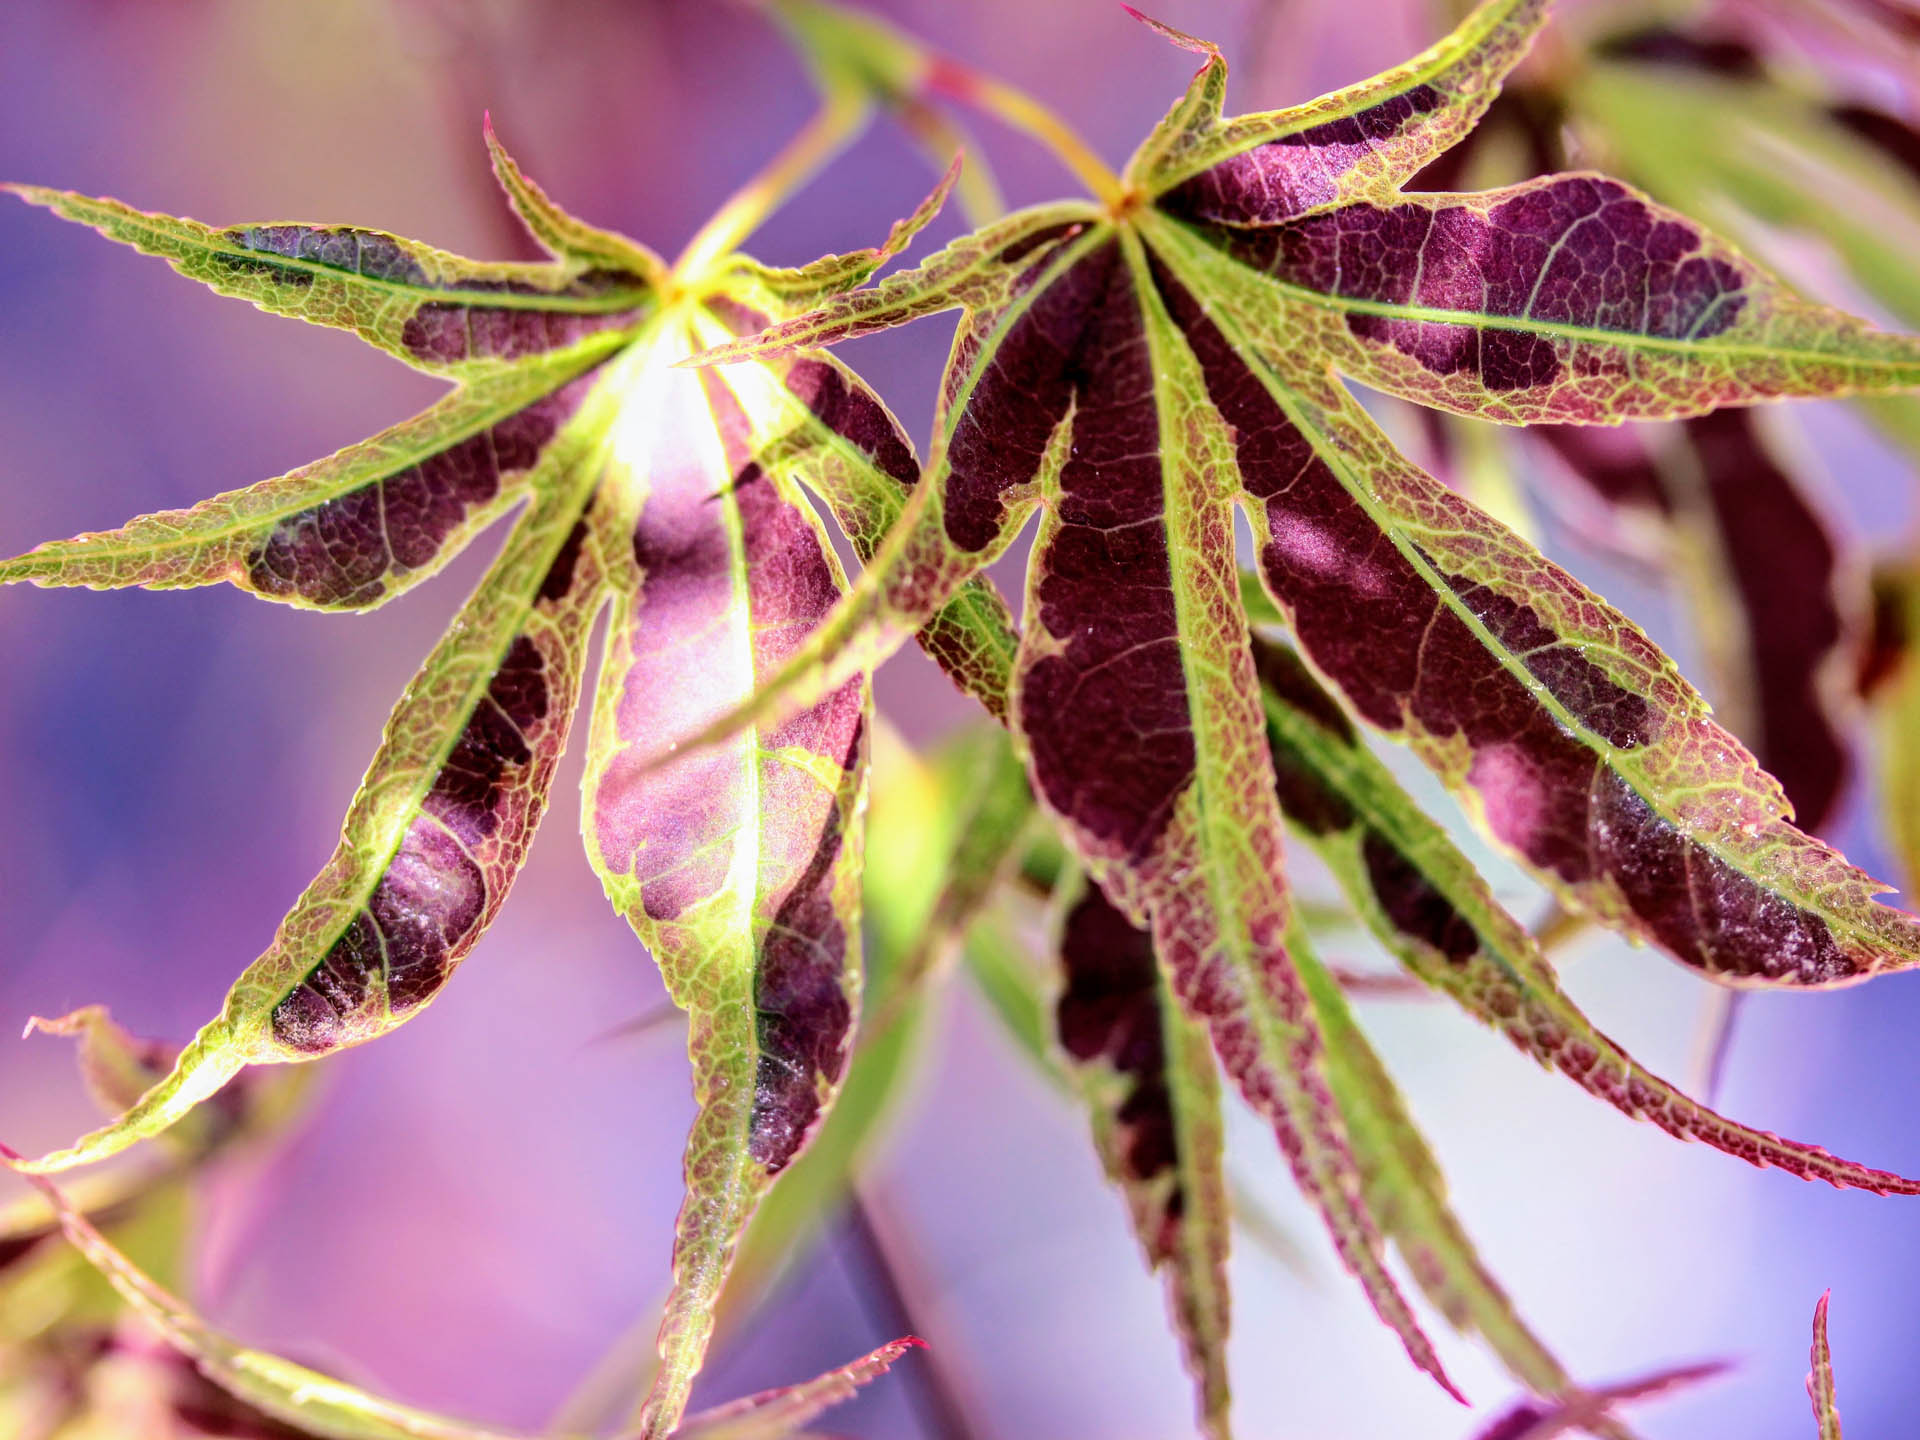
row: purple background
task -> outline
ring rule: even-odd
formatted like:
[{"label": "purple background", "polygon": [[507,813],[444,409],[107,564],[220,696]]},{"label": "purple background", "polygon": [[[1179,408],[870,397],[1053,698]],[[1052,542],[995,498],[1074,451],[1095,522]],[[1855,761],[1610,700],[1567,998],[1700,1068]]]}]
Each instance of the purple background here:
[{"label": "purple background", "polygon": [[[662,1000],[650,961],[606,905],[577,848],[576,759],[511,905],[430,1018],[324,1065],[322,1109],[269,1166],[209,1196],[202,1297],[226,1328],[428,1406],[531,1430],[660,1295],[690,1101],[676,1027],[609,1044],[593,1037]],[[481,257],[524,253],[484,175],[480,110],[562,204],[669,253],[811,110],[801,71],[766,27],[720,3],[502,0],[473,6],[276,0],[17,0],[0,8],[0,176],[75,188],[213,221],[329,219],[376,225]],[[93,1121],[62,1041],[12,1038],[28,1017],[104,1000],[134,1029],[182,1039],[207,1016],[324,858],[389,705],[479,570],[489,539],[447,577],[368,618],[318,618],[213,589],[162,595],[8,590],[0,612],[0,1138],[27,1151],[57,1144]],[[1526,1313],[1580,1375],[1599,1380],[1708,1354],[1741,1360],[1736,1377],[1644,1415],[1646,1436],[1809,1437],[1802,1383],[1812,1302],[1828,1285],[1849,1435],[1907,1434],[1920,1329],[1920,1204],[1814,1188],[1631,1125],[1438,1005],[1370,1005],[1364,1013],[1448,1168],[1459,1209]],[[291,469],[423,407],[439,387],[344,336],[259,315],[26,206],[0,204],[0,553]],[[1073,1112],[1044,1088],[959,991],[870,1190],[905,1261],[921,1326],[982,1436],[1186,1434],[1191,1401],[1161,1310]],[[1260,1127],[1236,1114],[1232,1165],[1303,1238],[1313,1277],[1304,1282],[1243,1241],[1237,1254],[1234,1372],[1243,1434],[1362,1439],[1466,1436],[1471,1419],[1410,1369],[1321,1243]],[[1895,978],[1858,991],[1753,1001],[1723,1096],[1730,1112],[1880,1166],[1919,1173],[1920,987]],[[894,0],[876,8],[1047,98],[1117,164],[1178,91],[1192,65],[1102,0]],[[1235,109],[1284,104],[1403,58],[1433,35],[1420,0],[1162,1],[1162,18],[1219,39],[1236,59]],[[808,1376],[889,1336],[853,1249],[838,1244],[811,1261],[701,1382],[704,1401]],[[754,248],[779,263],[874,242],[928,187],[920,157],[884,124],[779,218]],[[1569,952],[1568,983],[1601,1022],[1659,1070],[1683,1074],[1703,988],[1659,957],[1596,938]],[[1907,519],[1904,480],[1842,412],[1806,411],[1840,513],[1857,532],[1894,536]],[[921,436],[950,329],[932,323],[847,350]],[[916,1356],[833,1423],[865,1436],[930,1435]],[[879,681],[885,708],[924,737],[965,715],[924,661],[903,657]],[[1066,193],[1055,164],[1024,141],[982,125],[1012,203]],[[1481,1348],[1444,1335],[1445,1357],[1484,1410],[1512,1394]],[[1658,596],[1574,553],[1568,562],[1678,644]],[[1854,857],[1884,875],[1891,860],[1857,817],[1839,832]],[[1539,898],[1515,878],[1503,886],[1531,914]],[[945,217],[920,249],[958,231]]]}]

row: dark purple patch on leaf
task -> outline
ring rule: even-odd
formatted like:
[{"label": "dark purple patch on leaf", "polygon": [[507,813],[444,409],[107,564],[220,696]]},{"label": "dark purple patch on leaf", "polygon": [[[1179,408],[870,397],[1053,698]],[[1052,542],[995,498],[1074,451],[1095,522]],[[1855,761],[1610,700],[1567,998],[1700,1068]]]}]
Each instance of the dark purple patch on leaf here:
[{"label": "dark purple patch on leaf", "polygon": [[1361,846],[1370,884],[1385,914],[1400,931],[1442,953],[1450,962],[1461,963],[1482,948],[1479,936],[1468,921],[1386,837],[1369,828]]},{"label": "dark purple patch on leaf", "polygon": [[[1100,359],[1099,339],[1089,338],[1114,287],[1127,285],[1117,243],[1109,243],[1089,254],[1044,289],[1011,327],[989,359],[956,423],[946,451],[950,469],[945,499],[945,525],[952,542],[971,552],[982,549],[999,534],[1004,514],[1004,497],[1009,488],[1029,483],[1040,471],[1049,442],[1093,363]],[[1132,308],[1123,294],[1121,308]]]},{"label": "dark purple patch on leaf", "polygon": [[[1383,534],[1188,293],[1158,269],[1155,279],[1202,366],[1211,398],[1232,429],[1247,491],[1265,510],[1270,539],[1260,555],[1263,578],[1289,617],[1300,646],[1367,722],[1396,733],[1412,722],[1435,739],[1459,736],[1472,756],[1467,780],[1480,794],[1488,828],[1530,862],[1576,885],[1612,881],[1645,931],[1682,961],[1713,971],[1826,983],[1854,972],[1824,922],[1776,897],[1659,818],[1590,744],[1566,728],[1441,597],[1436,584]],[[1498,642],[1525,647],[1513,653],[1575,719],[1619,743],[1644,739],[1651,712],[1553,637],[1531,610],[1467,586],[1459,594]]]},{"label": "dark purple patch on leaf", "polygon": [[1256,637],[1253,644],[1255,667],[1263,688],[1272,692],[1292,709],[1308,716],[1345,743],[1355,743],[1356,737],[1351,720],[1291,647],[1265,642]]},{"label": "dark purple patch on leaf", "polygon": [[601,331],[620,329],[636,321],[638,309],[596,313],[489,306],[457,302],[428,301],[420,305],[406,321],[400,343],[417,359],[443,364],[482,359],[514,360],[564,348]]},{"label": "dark purple patch on leaf", "polygon": [[[1082,261],[1058,287],[1079,310],[1073,326],[1058,325],[1046,341],[1054,403],[1074,413],[1073,445],[1059,479],[1059,499],[1035,562],[1040,577],[1034,591],[1038,624],[1057,644],[1027,659],[1019,683],[1018,720],[1030,746],[1035,783],[1051,804],[1096,843],[1129,860],[1145,856],[1156,843],[1194,771],[1195,755],[1167,544],[1154,377],[1138,297],[1115,244]],[[1035,311],[1057,299],[1051,292],[1036,303]]]},{"label": "dark purple patch on leaf", "polygon": [[823,424],[870,456],[878,467],[909,490],[919,482],[919,468],[912,451],[891,415],[871,392],[848,384],[843,372],[821,360],[801,359],[792,365],[785,380],[788,388]]},{"label": "dark purple patch on leaf", "polygon": [[[1661,217],[1617,182],[1573,174],[1525,188],[1483,213],[1466,205],[1353,206],[1257,229],[1208,226],[1202,232],[1228,254],[1287,283],[1335,298],[1671,339],[1699,340],[1723,333],[1746,304],[1740,273],[1726,260],[1701,254],[1701,232],[1671,217]],[[1509,327],[1352,313],[1347,325],[1358,338],[1392,345],[1436,374],[1473,373],[1492,391],[1527,389],[1551,383],[1563,368],[1552,339]]]},{"label": "dark purple patch on leaf", "polygon": [[394,579],[433,562],[450,536],[476,511],[496,498],[503,484],[534,467],[563,425],[574,415],[599,374],[593,370],[490,427],[352,492],[280,521],[247,561],[248,584],[266,596],[297,596],[315,605],[353,607],[377,601]]},{"label": "dark purple patch on leaf", "polygon": [[[1057,1033],[1065,1051],[1078,1062],[1103,1061],[1131,1082],[1114,1116],[1118,1132],[1115,1148],[1128,1183],[1144,1182],[1173,1169],[1178,1159],[1178,1133],[1165,1073],[1165,1045],[1155,956],[1150,934],[1132,925],[1095,887],[1089,884],[1065,918],[1060,947],[1066,986],[1054,1010]],[[1157,1262],[1169,1251],[1167,1236],[1142,1235]],[[1177,1189],[1168,1197],[1165,1220],[1178,1220],[1184,1201]]]},{"label": "dark purple patch on leaf", "polygon": [[[833,902],[834,867],[844,842],[837,818],[823,832],[813,860],[775,914],[754,980],[759,1049],[749,1154],[772,1174],[785,1166],[798,1151],[819,1114],[821,1087],[839,1081],[854,1018],[844,987],[847,934]],[[854,751],[862,744],[862,732],[856,727]]]},{"label": "dark purple patch on leaf", "polygon": [[1174,187],[1157,202],[1171,213],[1195,220],[1240,225],[1271,225],[1337,199],[1342,178],[1371,156],[1380,143],[1398,135],[1409,123],[1443,108],[1446,99],[1431,85],[1421,84],[1356,114],[1327,122],[1243,151]]}]

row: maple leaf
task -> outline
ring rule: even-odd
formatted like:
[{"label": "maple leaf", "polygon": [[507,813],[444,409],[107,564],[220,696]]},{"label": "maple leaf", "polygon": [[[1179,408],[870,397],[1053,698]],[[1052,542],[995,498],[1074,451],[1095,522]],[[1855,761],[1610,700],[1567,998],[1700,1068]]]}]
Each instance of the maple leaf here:
[{"label": "maple leaf", "polygon": [[[697,1107],[646,1436],[666,1435],[679,1423],[738,1236],[771,1183],[801,1152],[844,1076],[859,990],[859,900],[871,703],[865,675],[849,675],[802,712],[663,769],[635,764],[748,697],[786,662],[847,585],[804,484],[820,497],[864,556],[918,476],[912,447],[878,397],[830,356],[794,355],[724,373],[674,368],[687,355],[807,309],[872,275],[938,211],[959,167],[878,247],[782,269],[737,254],[739,241],[864,125],[869,109],[841,64],[818,116],[668,264],[637,243],[586,224],[556,207],[486,130],[496,178],[550,261],[520,266],[474,262],[376,231],[332,224],[211,226],[35,186],[11,190],[267,311],[343,328],[457,388],[422,415],[287,476],[0,562],[0,583],[162,588],[228,582],[266,598],[320,610],[369,610],[437,571],[488,525],[518,506],[503,548],[395,707],[332,858],[229,994],[221,1013],[106,1127],[17,1169],[40,1174],[101,1160],[178,1122],[247,1065],[309,1060],[384,1035],[431,1003],[498,913],[527,853],[578,706],[590,632],[610,610],[586,761],[584,838],[589,859],[691,1018],[689,1045]],[[982,616],[1004,623],[1005,605],[980,581],[931,623],[927,648],[965,683]],[[88,1011],[43,1028],[85,1030]]]},{"label": "maple leaf", "polygon": [[1310,662],[1354,715],[1413,747],[1494,836],[1572,906],[1727,984],[1825,987],[1920,962],[1920,922],[1875,901],[1882,887],[1790,823],[1782,791],[1634,624],[1511,533],[1400,456],[1338,377],[1434,407],[1511,423],[1680,417],[1764,399],[1920,386],[1920,343],[1799,299],[1719,238],[1606,176],[1570,173],[1473,196],[1406,194],[1400,186],[1470,130],[1546,16],[1545,0],[1489,0],[1434,48],[1402,67],[1293,110],[1225,118],[1225,62],[1211,44],[1155,27],[1204,59],[1191,85],[1117,178],[1079,149],[1061,146],[1096,197],[1017,212],[904,273],[697,359],[717,367],[853,338],[949,309],[962,311],[925,479],[853,592],[771,684],[698,738],[702,744],[821,694],[891,651],[1041,513],[1010,710],[1037,791],[1109,897],[1151,934],[1183,1008],[1208,1026],[1223,1067],[1271,1126],[1344,1257],[1421,1368],[1448,1382],[1388,1272],[1299,966],[1288,951],[1281,812],[1232,549],[1236,505],[1253,525],[1262,583]]}]

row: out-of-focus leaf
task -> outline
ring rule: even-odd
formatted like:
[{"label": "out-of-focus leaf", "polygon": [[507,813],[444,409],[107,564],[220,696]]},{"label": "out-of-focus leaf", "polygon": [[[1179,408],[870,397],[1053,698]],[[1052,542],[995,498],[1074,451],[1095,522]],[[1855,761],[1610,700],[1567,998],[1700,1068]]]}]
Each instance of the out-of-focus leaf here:
[{"label": "out-of-focus leaf", "polygon": [[1730,1367],[1720,1361],[1676,1367],[1647,1376],[1577,1393],[1562,1403],[1544,1404],[1535,1401],[1523,1402],[1506,1412],[1476,1434],[1473,1440],[1546,1440],[1580,1431],[1605,1433],[1611,1414],[1621,1406],[1653,1399],[1717,1378]]},{"label": "out-of-focus leaf", "polygon": [[1850,720],[1851,666],[1865,605],[1862,566],[1846,562],[1836,538],[1761,435],[1752,412],[1734,410],[1692,419],[1668,431],[1603,432],[1589,428],[1543,427],[1538,431],[1580,480],[1617,511],[1649,515],[1676,540],[1651,559],[1677,578],[1707,656],[1717,717],[1749,746],[1764,768],[1779,780],[1800,828],[1817,831],[1830,816],[1849,768],[1844,723]]},{"label": "out-of-focus leaf", "polygon": [[[28,1175],[55,1212],[69,1243],[108,1281],[124,1303],[207,1378],[249,1412],[318,1440],[508,1440],[504,1433],[451,1420],[389,1402],[349,1384],[242,1345],[212,1328],[187,1304],[161,1286],[107,1238],[45,1177]],[[887,1369],[902,1352],[919,1342],[910,1337],[890,1343],[859,1361],[799,1386],[767,1392],[698,1416],[670,1434],[700,1435],[706,1440],[779,1440]],[[0,1156],[19,1158],[0,1145]]]},{"label": "out-of-focus leaf", "polygon": [[1649,1120],[1680,1139],[1699,1140],[1756,1165],[1777,1167],[1800,1177],[1883,1193],[1920,1194],[1920,1183],[1838,1159],[1820,1149],[1729,1121],[1651,1073],[1596,1028],[1563,991],[1533,936],[1499,905],[1471,863],[1400,787],[1293,651],[1264,635],[1256,640],[1282,808],[1295,829],[1321,854],[1370,928],[1407,968],[1512,1041],[1518,1048],[1634,1118]]},{"label": "out-of-focus leaf", "polygon": [[[737,243],[855,132],[867,109],[830,98],[824,114],[718,212],[670,269],[643,247],[561,212],[486,130],[497,179],[551,263],[487,266],[352,226],[251,226],[222,230],[47,190],[19,192],[264,309],[339,326],[460,386],[428,414],[318,465],[196,508],[24,556],[0,578],[161,586],[224,579],[322,608],[366,608],[435,568],[517,498],[526,499],[502,552],[401,701],[348,817],[340,848],[214,1020],[113,1124],[21,1169],[46,1171],[103,1158],[176,1122],[248,1064],[312,1058],[383,1034],[431,1001],[495,915],[531,841],[577,700],[587,641],[602,604],[615,603],[588,767],[587,849],[615,901],[653,951],[675,1000],[689,1011],[697,1117],[655,1388],[640,1429],[657,1440],[678,1425],[739,1232],[769,1180],[798,1155],[841,1080],[857,995],[858,917],[869,701],[865,675],[847,676],[803,715],[764,725],[722,754],[685,754],[665,769],[632,764],[758,688],[845,587],[836,557],[801,485],[812,484],[871,538],[904,504],[918,465],[887,410],[844,366],[806,356],[719,373],[675,368],[679,359],[859,284],[933,218],[956,172],[878,246],[781,271],[733,253]],[[973,621],[1006,612],[983,580],[934,620],[929,647],[952,669],[972,663]]]},{"label": "out-of-focus leaf", "polygon": [[1491,1275],[1449,1206],[1439,1166],[1417,1131],[1393,1082],[1357,1026],[1340,991],[1297,929],[1289,941],[1328,1045],[1328,1068],[1366,1188],[1369,1209],[1426,1295],[1457,1329],[1481,1334],[1514,1378],[1538,1395],[1565,1401],[1579,1393],[1565,1370],[1520,1318],[1508,1296]]},{"label": "out-of-focus leaf", "polygon": [[1880,746],[1880,812],[1902,864],[1910,891],[1920,892],[1920,668],[1914,647],[1920,640],[1920,578],[1909,570],[1888,571],[1882,578],[1883,602],[1891,622],[1879,663],[1885,677],[1877,677],[1873,700]]},{"label": "out-of-focus leaf", "polygon": [[676,1434],[688,1440],[782,1440],[885,1372],[910,1349],[925,1346],[923,1341],[911,1336],[892,1341],[859,1360],[798,1385],[769,1390],[692,1416]]},{"label": "out-of-focus leaf", "polygon": [[1823,1295],[1816,1306],[1813,1323],[1813,1339],[1810,1354],[1811,1367],[1806,1386],[1818,1427],[1819,1440],[1842,1440],[1842,1434],[1828,1334],[1828,1318],[1830,1292]]},{"label": "out-of-focus leaf", "polygon": [[1151,934],[1130,922],[1095,886],[1081,884],[1067,898],[1057,943],[1064,984],[1054,1012],[1057,1039],[1091,1114],[1095,1141],[1110,1180],[1119,1186],[1150,1269],[1164,1273],[1169,1304],[1196,1389],[1196,1408],[1201,1429],[1212,1438],[1228,1436],[1230,1396],[1226,1360],[1230,1313],[1226,1268],[1232,1214],[1223,1167],[1224,1129],[1218,1071],[1205,1028],[1176,1005],[1155,957]]}]

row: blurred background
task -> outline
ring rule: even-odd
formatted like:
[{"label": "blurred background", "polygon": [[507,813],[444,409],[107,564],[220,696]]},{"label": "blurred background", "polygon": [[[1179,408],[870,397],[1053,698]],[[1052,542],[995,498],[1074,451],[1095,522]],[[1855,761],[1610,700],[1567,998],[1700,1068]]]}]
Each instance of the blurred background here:
[{"label": "blurred background", "polygon": [[[204,1196],[196,1293],[224,1329],[414,1403],[506,1427],[538,1429],[624,1332],[647,1338],[663,1283],[690,1100],[679,1025],[602,1038],[664,1000],[650,960],[606,904],[578,849],[577,756],[510,905],[429,1017],[326,1063],[311,1123]],[[719,0],[13,0],[0,7],[0,177],[78,189],[210,221],[351,220],[487,259],[529,253],[486,175],[482,108],[525,167],[567,208],[670,254],[812,111],[804,72],[770,27]],[[486,538],[445,577],[369,617],[325,617],[252,602],[223,588],[160,595],[6,590],[0,602],[0,1139],[29,1153],[93,1124],[66,1041],[17,1037],[28,1018],[99,1000],[134,1031],[182,1041],[207,1017],[324,859],[388,708],[492,551]],[[1803,1387],[1812,1303],[1830,1286],[1841,1400],[1851,1437],[1907,1435],[1920,1383],[1920,1204],[1804,1185],[1630,1123],[1436,1003],[1370,1002],[1361,1011],[1447,1168],[1458,1209],[1523,1311],[1581,1379],[1603,1381],[1686,1358],[1731,1357],[1733,1375],[1635,1418],[1646,1437],[1811,1435]],[[911,1327],[934,1345],[831,1419],[834,1431],[869,1437],[1166,1437],[1191,1433],[1191,1396],[1162,1307],[1072,1106],[1042,1083],[957,982],[862,1188],[868,1225],[834,1224],[762,1311],[715,1354],[695,1399],[704,1404],[816,1373]],[[284,472],[424,407],[439,387],[341,334],[267,318],[37,210],[0,207],[0,553]],[[1450,1440],[1474,1421],[1411,1369],[1323,1244],[1262,1127],[1234,1115],[1232,1167],[1300,1242],[1295,1266],[1244,1242],[1236,1255],[1233,1368],[1242,1433],[1307,1440]],[[1743,1010],[1719,1095],[1728,1113],[1880,1167],[1920,1174],[1920,979],[1897,977],[1835,995],[1754,998]],[[1115,165],[1164,111],[1193,66],[1106,0],[877,0],[872,9],[1050,101]],[[1286,105],[1401,60],[1441,33],[1445,7],[1430,0],[1159,0],[1160,18],[1221,42],[1235,66],[1230,110]],[[1841,405],[1797,407],[1783,445],[1861,582],[1868,552],[1897,557],[1911,526],[1913,472],[1881,432]],[[884,119],[749,247],[779,264],[874,243],[929,187],[925,158]],[[1715,24],[1847,97],[1901,115],[1919,59],[1911,42],[1861,43],[1847,25],[1882,26],[1889,4],[1724,6]],[[1660,956],[1592,935],[1561,950],[1568,986],[1601,1024],[1660,1073],[1687,1078],[1707,989]],[[1678,599],[1546,505],[1535,521],[1554,555],[1640,620],[1694,672],[1702,658]],[[951,323],[933,321],[845,349],[923,441]],[[880,704],[908,737],[930,744],[970,717],[937,670],[909,654],[881,673]],[[1865,869],[1894,877],[1866,745],[1824,829]],[[1830,247],[1782,231],[1765,255],[1822,298],[1887,317]],[[979,123],[1011,204],[1057,197],[1071,184],[1044,152]],[[1446,1364],[1486,1414],[1513,1390],[1480,1347],[1439,1335]],[[1542,914],[1544,897],[1476,845],[1517,914]],[[1569,35],[1615,6],[1566,2]],[[951,211],[919,243],[922,254],[962,229]],[[1518,494],[1545,452],[1513,450]],[[1383,412],[1418,454],[1424,435],[1407,414]]]}]

